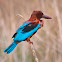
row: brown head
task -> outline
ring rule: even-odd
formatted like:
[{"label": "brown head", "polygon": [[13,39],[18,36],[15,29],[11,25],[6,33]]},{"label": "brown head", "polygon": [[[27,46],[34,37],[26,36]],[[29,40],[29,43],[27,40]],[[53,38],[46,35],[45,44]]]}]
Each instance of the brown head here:
[{"label": "brown head", "polygon": [[33,11],[33,13],[31,15],[30,19],[28,20],[33,21],[35,19],[36,19],[40,20],[41,18],[50,19],[52,18],[48,16],[43,14],[41,11]]}]

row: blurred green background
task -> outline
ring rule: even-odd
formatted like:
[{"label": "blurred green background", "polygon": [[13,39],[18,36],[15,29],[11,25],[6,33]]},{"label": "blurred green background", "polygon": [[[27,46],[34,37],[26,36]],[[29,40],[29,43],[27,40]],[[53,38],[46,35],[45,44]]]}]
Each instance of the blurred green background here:
[{"label": "blurred green background", "polygon": [[[34,10],[41,10],[43,13],[48,15],[52,17],[52,19],[51,20],[41,19],[44,20],[44,27],[43,27],[40,29],[38,31],[31,39],[31,41],[33,41],[37,56],[38,56],[39,62],[62,62],[62,0],[0,0],[0,62],[35,62],[35,60],[32,53],[30,46],[30,44],[26,42],[22,42],[16,47],[12,53],[8,54],[8,55],[4,53],[4,49],[10,45],[12,43],[13,39],[11,39],[12,36],[15,32],[18,27],[26,20],[28,20],[31,14]],[[21,14],[25,19],[24,21],[20,16],[17,16],[17,14]]]}]

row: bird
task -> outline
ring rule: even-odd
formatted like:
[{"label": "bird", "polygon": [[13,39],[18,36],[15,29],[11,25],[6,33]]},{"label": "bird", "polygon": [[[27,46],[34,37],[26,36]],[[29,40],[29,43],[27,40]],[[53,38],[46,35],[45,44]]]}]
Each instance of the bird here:
[{"label": "bird", "polygon": [[10,44],[11,45],[7,47],[4,51],[4,52],[8,54],[11,53],[18,44],[23,41],[26,41],[32,44],[33,44],[32,40],[31,42],[30,39],[38,30],[39,29],[42,27],[43,27],[44,23],[44,21],[40,19],[43,18],[48,19],[52,19],[50,16],[44,15],[45,14],[41,11],[36,11],[38,10],[34,11],[33,11],[29,19],[22,24],[16,31],[12,37],[13,38],[13,42]]}]

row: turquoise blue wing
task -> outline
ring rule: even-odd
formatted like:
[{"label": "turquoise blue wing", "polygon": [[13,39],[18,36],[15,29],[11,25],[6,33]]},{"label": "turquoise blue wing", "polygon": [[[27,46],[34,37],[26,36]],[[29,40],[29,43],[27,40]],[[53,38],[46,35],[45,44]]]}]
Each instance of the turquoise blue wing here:
[{"label": "turquoise blue wing", "polygon": [[23,27],[27,25],[32,22],[27,22],[27,21],[22,24],[24,25],[22,25],[17,29],[15,33],[12,37],[13,39],[15,37],[18,32],[23,30],[25,28]]},{"label": "turquoise blue wing", "polygon": [[28,21],[24,22],[22,26],[21,26],[15,31],[18,32],[19,32],[20,29],[24,29],[22,28],[30,23],[32,22],[26,22]]},{"label": "turquoise blue wing", "polygon": [[[23,26],[23,29],[21,29],[18,31],[16,32],[18,32],[14,38],[14,41],[23,41],[24,40],[32,34],[37,31],[39,27],[39,22],[38,24],[34,25],[36,24],[32,24],[32,26],[30,26],[31,24],[26,25],[28,26]],[[29,25],[30,31],[28,28]],[[34,27],[36,28],[33,28]]]}]

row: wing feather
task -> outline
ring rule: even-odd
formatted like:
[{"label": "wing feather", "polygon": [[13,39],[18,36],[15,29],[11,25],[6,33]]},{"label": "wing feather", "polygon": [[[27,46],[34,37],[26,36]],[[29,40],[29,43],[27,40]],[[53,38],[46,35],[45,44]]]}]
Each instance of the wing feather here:
[{"label": "wing feather", "polygon": [[29,24],[30,23],[32,22],[27,22],[27,21],[23,23],[23,25],[18,28],[12,37],[13,39],[17,34],[17,33],[23,29],[24,27],[25,26]]},{"label": "wing feather", "polygon": [[14,41],[23,41],[24,40],[36,31],[37,31],[39,27],[39,23],[35,24],[32,24],[31,22],[25,22],[23,25],[18,28],[16,32],[12,37],[13,39],[14,37]]},{"label": "wing feather", "polygon": [[26,25],[22,31],[23,31],[23,33],[29,32],[30,31],[34,29],[35,28],[37,28],[35,27],[39,24],[38,23],[34,24],[36,23],[32,23],[27,25]]}]

